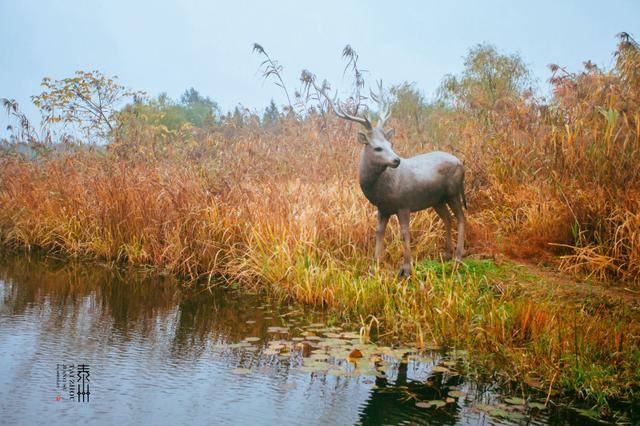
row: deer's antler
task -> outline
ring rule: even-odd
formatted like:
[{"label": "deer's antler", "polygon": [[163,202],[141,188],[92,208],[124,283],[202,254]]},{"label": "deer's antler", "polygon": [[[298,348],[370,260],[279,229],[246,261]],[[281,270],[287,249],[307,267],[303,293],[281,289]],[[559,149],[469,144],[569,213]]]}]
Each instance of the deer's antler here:
[{"label": "deer's antler", "polygon": [[321,89],[316,85],[315,80],[310,80],[316,90],[324,96],[327,100],[331,106],[335,114],[339,117],[343,119],[356,122],[362,125],[369,130],[373,128],[371,123],[372,123],[371,117],[361,117],[347,113],[340,104],[337,98],[337,91],[333,100],[327,95],[324,89],[325,88]]},{"label": "deer's antler", "polygon": [[376,126],[382,129],[386,121],[389,117],[391,113],[391,108],[389,100],[386,96],[383,88],[382,79],[377,83],[378,87],[378,92],[377,94],[370,90],[370,95],[373,100],[378,104],[379,108],[379,118],[378,122]]}]

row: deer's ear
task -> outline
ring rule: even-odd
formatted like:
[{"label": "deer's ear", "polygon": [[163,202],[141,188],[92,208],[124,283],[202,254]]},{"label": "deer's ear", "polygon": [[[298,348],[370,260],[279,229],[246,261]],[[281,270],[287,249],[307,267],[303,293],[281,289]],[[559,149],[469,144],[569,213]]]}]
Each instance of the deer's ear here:
[{"label": "deer's ear", "polygon": [[358,132],[358,141],[363,144],[367,144],[369,143],[367,135],[363,132]]},{"label": "deer's ear", "polygon": [[395,134],[395,129],[389,129],[385,134],[386,139],[389,141],[391,141]]}]

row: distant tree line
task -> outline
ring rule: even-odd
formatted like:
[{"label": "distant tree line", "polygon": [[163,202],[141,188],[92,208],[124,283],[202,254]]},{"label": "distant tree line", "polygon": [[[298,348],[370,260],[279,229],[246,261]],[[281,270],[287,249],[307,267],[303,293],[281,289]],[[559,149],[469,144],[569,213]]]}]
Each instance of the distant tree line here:
[{"label": "distant tree line", "polygon": [[[95,141],[107,142],[129,134],[132,120],[152,127],[166,135],[174,134],[186,128],[209,129],[224,127],[239,128],[251,123],[267,128],[275,128],[287,118],[302,120],[309,116],[322,116],[325,121],[329,107],[319,94],[311,91],[314,76],[305,70],[302,75],[303,88],[295,92],[295,107],[289,98],[289,104],[279,107],[273,99],[262,112],[251,111],[240,105],[225,114],[215,101],[192,87],[186,90],[178,100],[171,99],[166,93],[150,98],[142,92],[131,90],[118,83],[116,77],[106,77],[98,71],[78,71],[73,77],[60,80],[42,79],[43,92],[31,98],[42,114],[41,136],[19,110],[15,101],[4,100],[5,109],[19,124],[10,128],[15,134],[18,130],[32,134],[31,140],[46,141],[60,140]],[[393,99],[393,119],[402,123],[408,132],[418,134],[436,129],[429,119],[433,114],[464,110],[488,121],[487,114],[505,102],[519,100],[533,93],[530,74],[521,57],[516,54],[503,54],[492,45],[480,44],[470,49],[464,61],[464,69],[460,75],[445,75],[434,99],[427,99],[414,83],[406,82],[390,86],[389,91]],[[353,94],[346,101],[355,113],[368,109],[363,93],[365,71],[358,68],[358,54],[348,45],[342,55],[348,62],[344,72],[353,71]],[[265,78],[278,77],[276,84],[283,87],[282,66],[268,57],[263,64]],[[261,45],[257,52],[267,55]]]}]

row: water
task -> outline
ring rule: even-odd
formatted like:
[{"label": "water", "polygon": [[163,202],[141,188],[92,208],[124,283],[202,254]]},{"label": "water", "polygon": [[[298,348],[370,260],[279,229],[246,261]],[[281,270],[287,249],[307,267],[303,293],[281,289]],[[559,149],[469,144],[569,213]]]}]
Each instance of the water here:
[{"label": "water", "polygon": [[[566,410],[541,410],[507,405],[494,386],[464,379],[465,353],[435,351],[403,356],[403,349],[362,345],[347,329],[326,328],[327,318],[292,306],[267,306],[261,298],[226,290],[184,292],[167,279],[146,277],[140,273],[120,273],[97,265],[58,264],[21,258],[0,259],[0,423],[7,424],[172,424],[408,424],[585,424],[587,419]],[[89,365],[89,402],[70,401],[68,391],[60,388],[58,364]],[[417,401],[445,400],[450,392],[455,396],[443,407],[422,408],[415,405]],[[364,357],[349,362],[345,355],[358,346]],[[503,409],[492,417],[486,404]],[[433,372],[436,366],[450,371]],[[323,361],[323,353],[333,354]]]}]

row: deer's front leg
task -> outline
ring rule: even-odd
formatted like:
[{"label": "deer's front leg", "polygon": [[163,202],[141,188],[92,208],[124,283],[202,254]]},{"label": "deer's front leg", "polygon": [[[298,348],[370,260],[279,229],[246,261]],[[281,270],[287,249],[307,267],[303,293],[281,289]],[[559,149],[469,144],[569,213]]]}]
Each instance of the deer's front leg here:
[{"label": "deer's front leg", "polygon": [[397,213],[403,239],[404,254],[404,258],[403,265],[400,271],[400,276],[409,276],[411,273],[411,264],[410,241],[410,233],[409,229],[410,215],[410,210],[402,210]]},{"label": "deer's front leg", "polygon": [[378,211],[378,222],[376,232],[375,258],[378,265],[382,259],[382,252],[383,248],[384,236],[388,222],[390,216],[385,215]]}]

